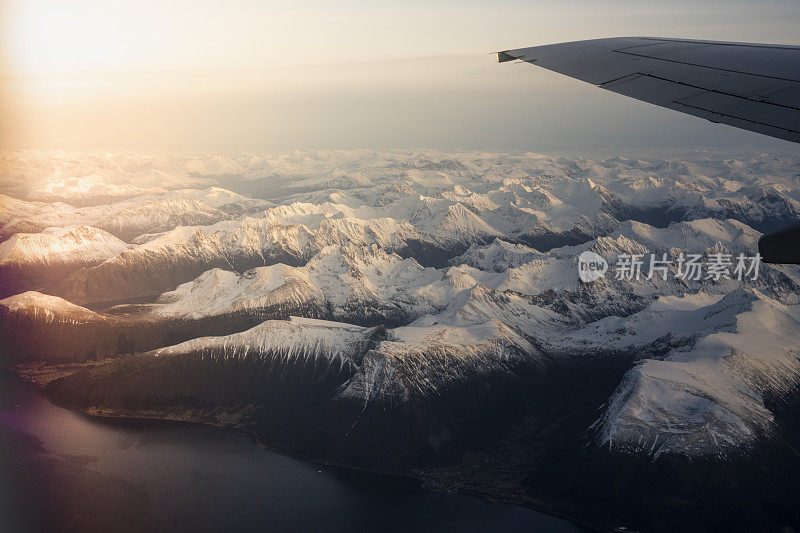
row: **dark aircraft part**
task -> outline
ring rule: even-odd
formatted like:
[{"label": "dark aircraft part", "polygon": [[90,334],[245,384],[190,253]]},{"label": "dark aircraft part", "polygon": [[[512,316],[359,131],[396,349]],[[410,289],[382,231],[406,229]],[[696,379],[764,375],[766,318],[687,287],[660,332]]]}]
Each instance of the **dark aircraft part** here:
[{"label": "dark aircraft part", "polygon": [[793,142],[800,143],[800,46],[706,41],[649,37],[622,37],[597,39],[506,50],[497,53],[498,61],[502,63],[518,59],[595,85],[609,91],[697,117]]},{"label": "dark aircraft part", "polygon": [[508,54],[505,52],[497,52],[497,57],[498,63],[508,62],[509,61],[513,61],[517,59],[517,57],[512,56]]},{"label": "dark aircraft part", "polygon": [[759,252],[764,262],[769,263],[800,264],[800,223],[795,223],[769,234],[764,235],[760,238],[758,244]]}]

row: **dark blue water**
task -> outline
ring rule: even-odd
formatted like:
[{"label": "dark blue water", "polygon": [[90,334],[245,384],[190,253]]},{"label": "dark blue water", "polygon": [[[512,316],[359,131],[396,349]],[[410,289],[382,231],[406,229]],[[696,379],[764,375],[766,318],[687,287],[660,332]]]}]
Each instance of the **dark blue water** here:
[{"label": "dark blue water", "polygon": [[438,493],[423,489],[416,480],[329,467],[286,457],[263,450],[244,437],[204,426],[152,421],[96,419],[53,406],[35,392],[35,387],[6,372],[1,372],[0,385],[0,531],[67,530],[90,531],[166,530],[185,531],[520,531],[574,532],[582,530],[573,523],[517,506],[485,503],[479,498],[463,495]]}]

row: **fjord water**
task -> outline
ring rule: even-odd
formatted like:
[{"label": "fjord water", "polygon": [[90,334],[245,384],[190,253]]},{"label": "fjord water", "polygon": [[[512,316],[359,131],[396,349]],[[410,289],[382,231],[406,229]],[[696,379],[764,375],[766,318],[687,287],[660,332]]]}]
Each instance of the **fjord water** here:
[{"label": "fjord water", "polygon": [[570,522],[521,507],[503,504],[486,505],[479,497],[439,493],[422,488],[417,480],[318,465],[269,452],[253,444],[248,438],[209,427],[160,421],[98,419],[56,407],[35,392],[35,386],[4,370],[0,375],[0,531],[66,530],[71,531],[125,531],[150,530],[201,531],[528,531],[569,532],[582,530]]}]

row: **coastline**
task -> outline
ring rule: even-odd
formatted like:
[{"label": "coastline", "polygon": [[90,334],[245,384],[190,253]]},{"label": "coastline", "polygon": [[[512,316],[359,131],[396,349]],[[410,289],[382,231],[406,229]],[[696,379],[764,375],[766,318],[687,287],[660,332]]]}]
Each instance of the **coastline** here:
[{"label": "coastline", "polygon": [[313,464],[350,471],[418,481],[421,487],[432,492],[447,494],[457,494],[480,498],[486,504],[506,504],[524,508],[569,521],[577,526],[593,531],[609,530],[610,528],[588,522],[561,512],[541,501],[525,498],[509,496],[508,489],[496,491],[475,489],[459,486],[465,480],[456,478],[445,480],[441,474],[437,475],[437,468],[415,468],[408,472],[392,471],[359,467],[295,454],[271,444],[254,432],[233,423],[220,423],[207,418],[189,416],[185,417],[161,414],[154,412],[139,412],[133,413],[111,410],[101,410],[85,411],[62,404],[42,391],[44,385],[61,377],[75,373],[85,368],[99,366],[109,360],[80,363],[62,364],[33,363],[2,367],[21,379],[35,386],[35,393],[45,399],[52,405],[89,418],[119,421],[145,421],[202,426],[212,428],[247,438],[251,443],[264,450],[288,458]]}]

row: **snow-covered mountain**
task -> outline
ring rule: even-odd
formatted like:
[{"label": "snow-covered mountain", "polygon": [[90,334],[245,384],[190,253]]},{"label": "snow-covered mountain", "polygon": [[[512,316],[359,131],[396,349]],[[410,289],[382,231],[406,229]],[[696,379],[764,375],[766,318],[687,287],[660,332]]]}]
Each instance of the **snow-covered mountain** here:
[{"label": "snow-covered mountain", "polygon": [[611,398],[602,421],[600,441],[610,446],[655,454],[674,452],[692,456],[719,455],[740,452],[742,447],[774,432],[772,411],[764,404],[767,396],[792,394],[800,376],[797,339],[800,333],[799,310],[797,306],[785,306],[753,289],[738,289],[723,296],[710,296],[702,292],[677,298],[660,298],[644,310],[624,319],[612,317],[600,321],[588,330],[579,331],[571,338],[594,344],[601,343],[605,348],[646,350],[648,345],[666,337],[677,346],[662,359],[643,359],[627,373]]},{"label": "snow-covered mountain", "polygon": [[[800,194],[796,157],[698,152],[681,159],[552,157],[535,154],[339,151],[294,152],[285,154],[152,155],[11,151],[0,157],[0,316],[5,343],[2,357],[10,362],[105,362],[49,384],[44,391],[58,403],[96,414],[191,420],[247,430],[271,446],[295,455],[390,471],[453,466],[458,487],[530,503],[548,499],[535,491],[549,465],[569,460],[601,475],[604,462],[622,461],[651,475],[662,461],[713,461],[733,467],[738,458],[799,446],[791,425],[800,374],[800,269],[763,263],[737,276],[733,270],[738,260],[752,261],[761,232],[800,219]],[[730,261],[726,275],[685,276],[686,256]],[[605,276],[591,283],[578,280],[579,258],[587,255],[607,261]],[[640,258],[640,276],[624,275],[625,257]],[[497,478],[511,470],[524,472],[525,481]]]},{"label": "snow-covered mountain", "polygon": [[0,245],[0,295],[6,295],[52,284],[61,280],[71,273],[85,267],[94,267],[128,249],[128,245],[107,232],[88,226],[70,226],[64,227],[49,228],[41,233],[16,233]]},{"label": "snow-covered mountain", "polygon": [[62,202],[49,203],[23,200],[0,194],[0,239],[5,239],[17,233],[38,232],[50,227],[61,227],[69,225],[87,225],[102,229],[127,242],[142,234],[167,231],[181,225],[205,225],[258,213],[275,205],[265,200],[252,199],[218,187],[212,187],[205,189],[180,189],[157,194],[138,195],[115,203],[85,207],[75,206]]}]

